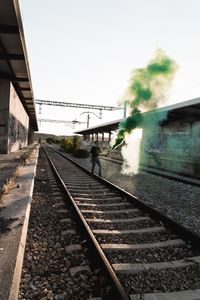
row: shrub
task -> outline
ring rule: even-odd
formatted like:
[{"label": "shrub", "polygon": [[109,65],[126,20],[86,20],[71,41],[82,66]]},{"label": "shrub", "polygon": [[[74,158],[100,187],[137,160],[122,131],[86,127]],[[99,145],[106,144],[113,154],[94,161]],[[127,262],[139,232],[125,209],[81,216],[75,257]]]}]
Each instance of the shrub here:
[{"label": "shrub", "polygon": [[61,147],[63,148],[65,152],[70,153],[72,152],[72,142],[70,138],[67,138],[63,139],[61,143]]},{"label": "shrub", "polygon": [[68,137],[63,139],[61,142],[61,146],[64,150],[64,151],[68,153],[72,153],[78,150],[80,146],[81,142],[80,137],[78,136],[71,136],[73,137]]},{"label": "shrub", "polygon": [[80,148],[81,142],[80,137],[78,136],[73,136],[72,139],[72,148],[73,152],[75,152]]}]

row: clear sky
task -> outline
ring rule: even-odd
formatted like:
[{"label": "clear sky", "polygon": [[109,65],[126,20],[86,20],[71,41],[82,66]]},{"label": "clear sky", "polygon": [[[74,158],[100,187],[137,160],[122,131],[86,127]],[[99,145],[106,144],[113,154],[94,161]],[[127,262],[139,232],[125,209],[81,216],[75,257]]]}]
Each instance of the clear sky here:
[{"label": "clear sky", "polygon": [[[116,106],[127,88],[132,69],[143,67],[154,57],[156,51],[159,47],[178,64],[179,68],[176,74],[167,104],[179,102],[200,97],[200,16],[200,0],[68,0],[20,0],[21,10],[34,94],[36,99],[42,99],[71,102]],[[37,117],[44,118],[86,121],[86,114],[80,115],[84,110],[80,111],[51,107],[42,107],[42,113]],[[121,110],[116,113],[108,113],[104,112],[102,121],[91,114],[91,126],[100,123],[114,120],[124,116]],[[61,134],[70,132],[71,126],[51,125],[44,124],[39,131],[53,131]],[[85,123],[74,129],[86,128]]]}]

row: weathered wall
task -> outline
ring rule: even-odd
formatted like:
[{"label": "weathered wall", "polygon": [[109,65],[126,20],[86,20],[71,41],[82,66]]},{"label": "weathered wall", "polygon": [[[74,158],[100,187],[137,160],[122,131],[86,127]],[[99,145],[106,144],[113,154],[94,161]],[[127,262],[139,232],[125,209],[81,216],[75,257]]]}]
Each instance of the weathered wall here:
[{"label": "weathered wall", "polygon": [[28,144],[32,144],[34,141],[34,130],[29,123],[28,137]]},{"label": "weathered wall", "polygon": [[28,142],[28,136],[29,118],[12,84],[10,84],[10,96],[9,94],[10,100],[9,114],[8,129],[8,137],[9,135],[8,144],[8,153],[13,152],[26,146],[27,146]]},{"label": "weathered wall", "polygon": [[[161,126],[156,123],[154,127],[146,126],[143,130],[142,144],[140,154],[140,166],[146,166],[188,176],[200,176],[200,121],[183,120],[179,121],[174,121]],[[109,146],[107,142],[99,142],[104,156],[108,152],[107,158],[111,158],[113,162],[103,161],[106,172],[106,176],[108,179],[113,181],[113,176],[121,171],[121,166],[116,164],[114,161],[119,162],[124,162],[119,148],[109,153]],[[122,176],[120,178],[116,178],[117,184],[124,183],[130,179]]]},{"label": "weathered wall", "polygon": [[9,103],[8,98],[9,100],[10,86],[10,80],[0,79],[0,153],[5,154],[7,153],[8,143],[8,128],[9,108]]},{"label": "weathered wall", "polygon": [[148,129],[145,129],[142,144],[143,145],[141,155],[141,164],[149,166],[187,175],[200,176],[200,122],[195,121],[191,122],[183,121],[176,121],[162,127],[158,126],[154,128],[153,132],[148,131]]}]

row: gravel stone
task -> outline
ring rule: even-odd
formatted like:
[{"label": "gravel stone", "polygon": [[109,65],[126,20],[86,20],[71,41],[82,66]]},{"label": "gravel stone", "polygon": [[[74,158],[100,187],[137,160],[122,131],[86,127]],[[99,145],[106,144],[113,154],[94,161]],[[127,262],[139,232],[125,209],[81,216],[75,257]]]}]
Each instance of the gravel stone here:
[{"label": "gravel stone", "polygon": [[[83,238],[78,234],[79,230],[75,224],[74,217],[69,208],[67,213],[55,213],[55,209],[60,210],[60,208],[55,206],[56,202],[51,191],[51,184],[49,180],[52,176],[51,170],[47,163],[43,151],[39,156],[35,183],[32,204],[25,254],[20,287],[19,300],[39,300],[69,299],[73,300],[82,299],[88,299],[92,297],[104,297],[109,289],[106,279],[100,271],[96,277],[96,269],[92,266],[87,273],[79,272],[74,276],[70,276],[70,269],[74,267],[90,265],[89,259],[86,255],[87,249]],[[83,250],[66,253],[65,247],[75,244],[80,244]],[[71,222],[62,224],[59,220],[65,218],[71,218]],[[63,232],[69,230],[75,230],[76,234],[72,234],[62,235]]]}]

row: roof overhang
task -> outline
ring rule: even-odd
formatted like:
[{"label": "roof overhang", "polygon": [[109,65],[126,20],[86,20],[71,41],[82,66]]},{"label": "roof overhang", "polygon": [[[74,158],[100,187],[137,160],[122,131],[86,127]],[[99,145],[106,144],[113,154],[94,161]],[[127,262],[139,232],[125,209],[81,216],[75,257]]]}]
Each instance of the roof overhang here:
[{"label": "roof overhang", "polygon": [[120,120],[117,120],[110,122],[99,125],[82,130],[78,131],[77,131],[74,133],[86,135],[97,133],[104,133],[114,131],[117,129],[119,124],[123,119],[118,119]]},{"label": "roof overhang", "polygon": [[161,113],[167,113],[166,116],[160,124],[160,125],[164,125],[167,123],[174,121],[184,121],[188,122],[188,121],[192,122],[196,121],[200,121],[200,98],[197,98],[193,99],[175,104],[168,106],[156,109],[145,113],[146,116],[151,115],[153,115]]},{"label": "roof overhang", "polygon": [[[148,112],[143,113],[143,115],[147,117],[150,116],[162,113],[166,113],[166,118],[163,118],[163,121],[159,122],[160,125],[165,125],[170,122],[177,121],[189,121],[191,122],[200,121],[200,98],[197,98],[190,100],[179,103],[161,108],[156,109]],[[119,119],[121,120],[116,120],[111,122],[102,124],[94,127],[92,127],[75,132],[75,133],[85,135],[93,134],[97,133],[110,132],[116,130],[118,127],[120,122],[126,119]]]},{"label": "roof overhang", "polygon": [[38,127],[36,115],[35,104],[28,61],[28,57],[26,49],[25,41],[22,22],[18,0],[1,0],[0,19],[0,78],[9,79],[12,83],[30,119],[30,124],[33,129],[37,131]]}]

